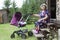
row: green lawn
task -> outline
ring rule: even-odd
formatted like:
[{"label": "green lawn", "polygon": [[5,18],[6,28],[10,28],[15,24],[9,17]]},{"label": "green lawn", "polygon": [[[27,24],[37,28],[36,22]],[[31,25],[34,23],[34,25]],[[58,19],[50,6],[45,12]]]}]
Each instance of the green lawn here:
[{"label": "green lawn", "polygon": [[[9,23],[5,24],[0,24],[0,40],[22,40],[20,36],[19,38],[16,34],[16,37],[13,39],[10,38],[10,35],[14,32],[12,31],[19,30],[20,28],[10,25]],[[30,30],[34,28],[34,25],[32,24],[28,25],[26,25],[26,27],[21,28],[22,29],[26,29],[26,28]],[[37,40],[34,36],[32,37],[27,37],[27,39],[25,40]],[[56,40],[56,39],[57,38],[53,39]]]},{"label": "green lawn", "polygon": [[[6,24],[0,24],[0,40],[18,40],[22,40],[21,37],[16,36],[14,39],[11,39],[10,36],[10,35],[14,32],[12,31],[19,30],[19,28],[11,25],[8,23]],[[25,26],[27,27],[21,28],[23,29],[28,28],[30,30],[35,26],[32,24],[30,25]],[[25,40],[36,40],[36,38],[34,37],[29,37]]]}]

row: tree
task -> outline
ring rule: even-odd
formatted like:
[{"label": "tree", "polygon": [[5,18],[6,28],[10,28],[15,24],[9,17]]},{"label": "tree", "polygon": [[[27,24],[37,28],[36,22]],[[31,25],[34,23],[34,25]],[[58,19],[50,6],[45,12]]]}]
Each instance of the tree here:
[{"label": "tree", "polygon": [[12,8],[13,9],[13,13],[18,12],[16,11],[20,11],[20,8],[18,8],[15,2],[16,1],[13,1],[11,9]]},{"label": "tree", "polygon": [[[4,3],[5,7],[4,7],[7,13],[7,18],[9,14],[9,8],[11,4],[10,0],[5,0]],[[8,21],[9,21],[9,20],[8,19]]]},{"label": "tree", "polygon": [[9,12],[9,8],[11,4],[10,0],[5,0],[4,2],[5,8],[7,12],[8,15]]},{"label": "tree", "polygon": [[[38,13],[40,10],[40,5],[46,0],[26,0],[23,5],[21,9],[21,12],[25,15],[27,16],[27,14],[34,13]],[[36,18],[34,19],[33,17],[34,21]]]},{"label": "tree", "polygon": [[20,11],[19,9],[21,8],[16,7],[16,5],[15,1],[13,1],[11,6],[9,10],[10,10],[9,17],[9,22],[10,22],[12,17],[15,12]]},{"label": "tree", "polygon": [[16,11],[16,5],[15,1],[13,1],[12,6],[12,7],[14,11],[15,13]]},{"label": "tree", "polygon": [[40,9],[40,5],[45,1],[43,0],[26,0],[23,5],[21,9],[22,9],[22,13],[24,14],[25,13],[38,13]]}]

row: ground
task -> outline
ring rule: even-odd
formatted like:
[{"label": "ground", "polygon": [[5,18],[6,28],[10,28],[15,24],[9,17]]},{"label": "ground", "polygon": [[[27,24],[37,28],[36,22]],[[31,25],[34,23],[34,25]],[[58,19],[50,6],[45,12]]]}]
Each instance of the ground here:
[{"label": "ground", "polygon": [[[16,37],[13,39],[10,38],[10,36],[13,32],[13,31],[21,29],[15,26],[13,26],[8,23],[6,24],[0,24],[0,40],[22,40],[20,36],[19,38],[16,34]],[[31,25],[25,25],[27,26],[22,28],[22,29],[26,29],[26,28],[30,30],[34,28],[34,24],[29,24]],[[25,40],[37,40],[34,36],[33,37],[29,37]],[[55,39],[54,38],[54,40],[55,40]]]},{"label": "ground", "polygon": [[[22,40],[21,37],[16,36],[15,39],[11,39],[10,36],[13,32],[13,31],[18,30],[20,29],[20,28],[13,26],[8,23],[6,24],[0,24],[0,40],[20,40],[21,39]],[[25,27],[21,29],[23,29],[28,28],[30,30],[35,26],[33,25],[28,25]],[[36,38],[34,37],[29,37],[25,40],[36,40]]]}]

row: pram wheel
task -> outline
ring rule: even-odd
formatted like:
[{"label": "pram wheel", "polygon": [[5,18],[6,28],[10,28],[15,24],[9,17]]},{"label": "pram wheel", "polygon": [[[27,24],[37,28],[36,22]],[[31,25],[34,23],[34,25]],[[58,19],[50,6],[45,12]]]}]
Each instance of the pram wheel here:
[{"label": "pram wheel", "polygon": [[28,34],[28,36],[33,36],[33,35],[32,31],[29,31]]},{"label": "pram wheel", "polygon": [[25,34],[21,34],[21,38],[23,39],[26,39],[27,37],[27,35]]},{"label": "pram wheel", "polygon": [[15,34],[11,34],[10,38],[11,36],[11,38],[15,38]]}]

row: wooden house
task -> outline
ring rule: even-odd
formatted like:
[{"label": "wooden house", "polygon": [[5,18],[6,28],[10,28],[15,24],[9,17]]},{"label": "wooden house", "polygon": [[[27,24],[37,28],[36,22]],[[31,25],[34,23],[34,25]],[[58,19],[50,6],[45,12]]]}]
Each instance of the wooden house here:
[{"label": "wooden house", "polygon": [[7,12],[4,10],[0,10],[0,23],[7,23],[7,19],[8,21],[7,16]]}]

